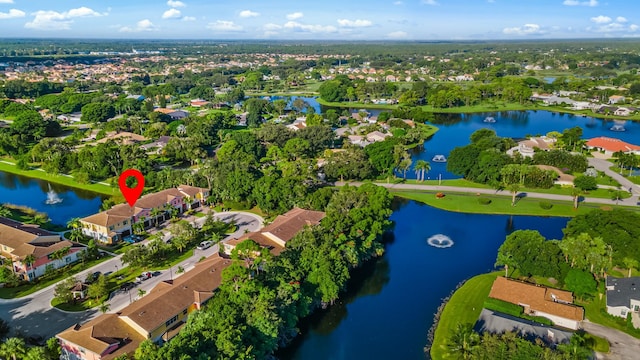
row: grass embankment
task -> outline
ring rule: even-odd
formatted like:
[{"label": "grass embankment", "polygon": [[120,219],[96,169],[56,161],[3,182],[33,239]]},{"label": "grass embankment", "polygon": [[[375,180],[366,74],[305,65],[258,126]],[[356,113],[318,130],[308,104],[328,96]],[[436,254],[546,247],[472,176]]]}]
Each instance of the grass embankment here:
[{"label": "grass embankment", "polygon": [[0,171],[2,171],[32,178],[39,179],[75,188],[94,192],[110,196],[121,197],[119,191],[115,188],[110,187],[110,186],[98,183],[86,184],[80,183],[73,179],[72,177],[64,175],[54,175],[38,169],[31,169],[27,170],[19,169],[13,164],[8,164],[6,159],[0,159]]},{"label": "grass embankment", "polygon": [[[390,189],[391,193],[396,196],[421,202],[437,208],[449,211],[468,213],[493,214],[520,215],[549,216],[555,216],[572,217],[577,215],[586,213],[592,210],[605,207],[610,208],[620,208],[635,211],[639,211],[636,207],[596,204],[580,204],[578,209],[574,209],[571,201],[548,200],[529,198],[522,198],[517,201],[516,206],[511,206],[511,196],[491,195],[483,194],[479,196],[467,193],[446,192],[444,198],[436,198],[437,191],[409,190],[404,190]],[[479,202],[480,198],[490,199],[491,203],[484,205]],[[547,203],[553,206],[549,209],[543,209],[540,203]]]},{"label": "grass embankment", "polygon": [[332,102],[326,101],[318,97],[316,100],[319,104],[326,106],[342,108],[354,108],[371,109],[392,110],[398,107],[398,105],[384,104],[363,103],[357,102]]},{"label": "grass embankment", "polygon": [[474,324],[477,320],[483,307],[485,301],[489,294],[492,285],[495,279],[501,275],[501,271],[492,273],[479,275],[472,278],[465,282],[453,295],[447,303],[441,315],[434,334],[434,340],[430,352],[432,359],[444,359],[446,352],[446,340],[455,329],[458,324],[470,323]]},{"label": "grass embankment", "polygon": [[58,273],[57,276],[45,279],[40,278],[34,283],[29,283],[15,287],[7,288],[0,288],[0,298],[7,299],[11,299],[23,297],[45,288],[58,282],[66,278],[71,274],[75,274],[94,266],[111,258],[111,257],[107,255],[95,260],[85,262],[84,265],[82,262],[78,262]]}]

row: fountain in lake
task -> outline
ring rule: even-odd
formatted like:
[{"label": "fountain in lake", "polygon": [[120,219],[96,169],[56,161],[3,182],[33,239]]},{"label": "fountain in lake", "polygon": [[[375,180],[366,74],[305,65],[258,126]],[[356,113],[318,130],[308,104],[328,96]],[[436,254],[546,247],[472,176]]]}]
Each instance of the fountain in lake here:
[{"label": "fountain in lake", "polygon": [[431,246],[438,248],[448,248],[454,245],[454,243],[452,239],[447,236],[443,234],[436,234],[427,239],[427,243]]},{"label": "fountain in lake", "polygon": [[47,199],[45,200],[45,204],[50,205],[61,203],[64,200],[52,189],[50,184],[48,184],[49,191],[47,193]]}]

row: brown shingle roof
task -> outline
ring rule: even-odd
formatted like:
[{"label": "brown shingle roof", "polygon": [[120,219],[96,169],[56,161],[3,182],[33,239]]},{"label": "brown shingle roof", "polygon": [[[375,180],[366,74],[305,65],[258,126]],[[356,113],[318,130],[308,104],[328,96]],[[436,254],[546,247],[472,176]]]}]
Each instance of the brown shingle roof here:
[{"label": "brown shingle roof", "polygon": [[0,217],[0,244],[8,246],[14,249],[18,249],[22,244],[29,243],[43,236],[56,236],[56,234],[47,231],[36,226],[21,223],[4,217]]},{"label": "brown shingle roof", "polygon": [[494,282],[490,292],[489,297],[520,305],[528,305],[531,310],[538,311],[568,319],[578,321],[582,321],[584,317],[584,309],[576,305],[570,304],[573,300],[572,293],[565,291],[522,282],[502,277],[498,277]]},{"label": "brown shingle roof", "polygon": [[63,240],[47,246],[44,246],[28,244],[23,244],[16,249],[12,254],[17,256],[22,259],[28,255],[33,255],[37,259],[48,255],[60,249],[67,247],[73,247],[73,243],[67,240]]},{"label": "brown shingle roof", "polygon": [[150,293],[121,311],[121,317],[127,317],[144,329],[150,332],[187,308],[195,302],[194,292],[198,294],[197,299],[203,301],[211,297],[221,282],[221,274],[223,269],[230,265],[230,261],[215,255],[198,264],[195,268],[179,277],[171,284],[166,282],[155,287]]},{"label": "brown shingle roof", "polygon": [[116,350],[107,356],[103,356],[102,359],[108,360],[116,357],[121,354],[133,352],[145,338],[126,323],[116,314],[104,314],[82,325],[76,325],[57,335],[58,338],[86,349],[98,354],[103,354],[111,345],[119,343],[120,345]]},{"label": "brown shingle roof", "polygon": [[319,224],[321,219],[325,217],[325,213],[320,211],[307,210],[296,207],[288,212],[277,217],[272,223],[265,227],[259,232],[264,233],[270,233],[274,235],[285,242],[287,242],[293,238],[296,234],[306,226],[311,226]]}]

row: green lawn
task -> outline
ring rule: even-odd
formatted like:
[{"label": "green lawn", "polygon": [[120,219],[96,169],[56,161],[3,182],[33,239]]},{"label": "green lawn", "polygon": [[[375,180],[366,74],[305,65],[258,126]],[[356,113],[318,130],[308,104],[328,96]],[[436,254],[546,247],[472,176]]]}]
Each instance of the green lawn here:
[{"label": "green lawn", "polygon": [[107,260],[111,257],[107,255],[102,257],[99,259],[90,261],[83,264],[81,262],[77,262],[69,268],[60,273],[55,277],[49,278],[45,280],[40,280],[36,283],[30,283],[11,288],[0,288],[0,298],[9,299],[17,298],[26,296],[51,285],[70,276],[71,276]]},{"label": "green lawn", "polygon": [[585,308],[585,315],[588,320],[594,323],[600,324],[611,328],[619,330],[639,339],[640,337],[640,329],[634,329],[630,326],[627,325],[627,320],[619,317],[612,316],[606,312],[606,296],[596,296],[593,300],[581,302],[580,300],[575,303]]},{"label": "green lawn", "polygon": [[430,352],[432,359],[441,359],[445,358],[447,354],[446,347],[446,340],[458,324],[469,323],[474,324],[478,318],[483,307],[484,302],[488,296],[492,285],[495,279],[503,273],[501,272],[494,272],[492,273],[479,275],[470,279],[461,287],[456,291],[447,303],[442,313],[434,335],[434,340]]},{"label": "green lawn", "polygon": [[57,308],[61,310],[72,312],[80,312],[84,311],[89,310],[101,304],[102,301],[95,302],[95,299],[88,299],[84,301],[75,303],[63,303],[54,297],[51,301],[51,306]]},{"label": "green lawn", "polygon": [[[545,200],[540,199],[526,198],[520,199],[515,206],[511,206],[511,197],[507,196],[491,195],[484,195],[478,196],[474,194],[449,192],[445,191],[445,198],[435,198],[436,191],[402,190],[390,189],[391,193],[396,196],[421,202],[444,210],[468,213],[497,214],[520,215],[551,216],[557,216],[572,217],[576,215],[586,213],[593,209],[601,208],[600,204],[581,204],[577,210],[573,208],[573,203],[569,201],[546,201],[554,206],[550,209],[546,210],[540,206],[540,202]],[[487,198],[491,200],[491,204],[486,205],[479,204],[478,198]],[[612,208],[623,208],[637,211],[638,209],[631,207],[608,205]]]},{"label": "green lawn", "polygon": [[[55,175],[42,171],[34,169],[26,170],[18,169],[15,165],[11,165],[4,162],[0,162],[0,171],[6,172],[47,181],[71,187],[117,197],[122,198],[120,192],[115,188],[110,187],[110,186],[97,183],[89,184],[83,184],[76,181],[71,177],[60,175]],[[14,162],[11,160],[6,158],[2,158],[3,161]]]}]

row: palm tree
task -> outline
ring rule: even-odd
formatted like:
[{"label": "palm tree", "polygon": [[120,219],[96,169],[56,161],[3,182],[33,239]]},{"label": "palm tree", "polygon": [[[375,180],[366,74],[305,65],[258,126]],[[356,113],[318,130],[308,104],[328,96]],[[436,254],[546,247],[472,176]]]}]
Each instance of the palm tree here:
[{"label": "palm tree", "polygon": [[455,330],[452,334],[447,345],[450,354],[457,355],[458,358],[467,359],[472,359],[480,341],[479,335],[475,332],[474,332],[471,324],[458,324]]},{"label": "palm tree", "polygon": [[141,288],[139,288],[138,291],[138,297],[140,297],[140,298],[144,296],[146,293],[146,291]]},{"label": "palm tree", "polygon": [[159,208],[154,208],[151,210],[151,214],[155,219],[156,225],[156,229],[159,225],[159,217],[163,212],[163,210]]},{"label": "palm tree", "polygon": [[187,247],[188,243],[187,239],[181,236],[177,236],[179,237],[174,237],[171,242],[173,243],[173,244],[180,253],[182,253],[185,248]]},{"label": "palm tree", "polygon": [[520,189],[520,184],[516,183],[512,184],[511,184],[508,186],[509,190],[512,194],[512,206],[515,206],[516,201],[516,197]]},{"label": "palm tree", "polygon": [[36,213],[29,222],[30,223],[35,224],[40,226],[48,222],[49,220],[48,216],[46,214],[40,213]]},{"label": "palm tree", "polygon": [[631,277],[632,270],[633,268],[637,268],[639,263],[638,262],[636,259],[625,257],[623,260],[624,265],[628,268],[628,277]]},{"label": "palm tree", "polygon": [[22,262],[27,266],[27,271],[32,270],[34,270],[30,267],[35,263],[36,259],[34,255],[32,254],[26,255]]},{"label": "palm tree", "polygon": [[76,217],[74,217],[67,222],[67,227],[73,230],[81,228],[82,224],[81,226],[80,218]]},{"label": "palm tree", "polygon": [[571,190],[571,196],[573,197],[574,209],[576,209],[578,208],[578,204],[579,196],[580,196],[582,192],[579,188],[575,187]]},{"label": "palm tree", "polygon": [[105,301],[101,303],[99,307],[100,310],[103,314],[109,311],[110,307],[110,304],[107,302]]},{"label": "palm tree", "polygon": [[428,173],[431,169],[430,163],[428,161],[424,160],[417,160],[414,166],[414,170],[416,171],[416,175],[417,177],[419,173],[419,181],[422,182],[424,181],[424,177],[425,173]]},{"label": "palm tree", "polygon": [[13,337],[5,340],[5,341],[0,347],[0,353],[6,358],[11,358],[12,360],[16,360],[23,357],[26,353],[26,342],[21,338]]}]

